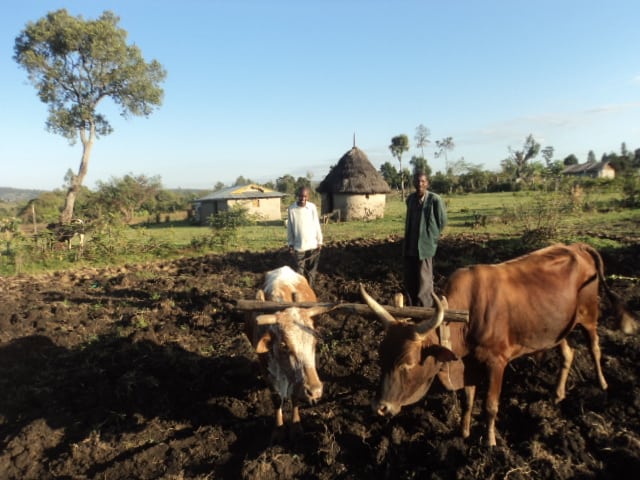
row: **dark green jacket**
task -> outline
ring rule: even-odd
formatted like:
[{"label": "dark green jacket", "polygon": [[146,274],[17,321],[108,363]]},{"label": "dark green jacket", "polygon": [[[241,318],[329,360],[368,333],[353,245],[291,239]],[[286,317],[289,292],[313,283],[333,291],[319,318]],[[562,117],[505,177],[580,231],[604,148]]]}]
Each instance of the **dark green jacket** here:
[{"label": "dark green jacket", "polygon": [[[420,223],[418,242],[418,255],[421,260],[426,258],[435,256],[440,235],[447,222],[447,217],[444,202],[440,196],[427,190],[427,197],[424,202]],[[417,194],[414,192],[406,198],[407,212],[405,223],[405,238],[403,254],[407,255],[407,240],[409,233],[409,219],[410,215],[408,214],[418,201]]]}]

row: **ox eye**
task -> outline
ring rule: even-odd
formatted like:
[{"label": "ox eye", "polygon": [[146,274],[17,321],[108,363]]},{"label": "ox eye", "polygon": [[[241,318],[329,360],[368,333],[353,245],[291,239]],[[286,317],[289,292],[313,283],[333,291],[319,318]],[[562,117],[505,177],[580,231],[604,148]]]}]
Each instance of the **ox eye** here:
[{"label": "ox eye", "polygon": [[286,352],[290,350],[290,349],[287,343],[285,342],[281,342],[279,346],[280,346],[280,350],[284,351]]}]

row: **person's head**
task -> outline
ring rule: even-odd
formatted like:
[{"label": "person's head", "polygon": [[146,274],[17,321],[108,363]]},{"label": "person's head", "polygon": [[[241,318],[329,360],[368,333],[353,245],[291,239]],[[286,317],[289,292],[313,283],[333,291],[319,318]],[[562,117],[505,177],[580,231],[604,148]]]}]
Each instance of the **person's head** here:
[{"label": "person's head", "polygon": [[416,192],[420,197],[425,194],[429,186],[429,180],[427,174],[423,171],[416,171],[413,178],[413,182]]},{"label": "person's head", "polygon": [[300,187],[297,192],[296,194],[297,200],[297,204],[300,206],[305,206],[308,200],[309,196],[309,188],[307,187]]}]

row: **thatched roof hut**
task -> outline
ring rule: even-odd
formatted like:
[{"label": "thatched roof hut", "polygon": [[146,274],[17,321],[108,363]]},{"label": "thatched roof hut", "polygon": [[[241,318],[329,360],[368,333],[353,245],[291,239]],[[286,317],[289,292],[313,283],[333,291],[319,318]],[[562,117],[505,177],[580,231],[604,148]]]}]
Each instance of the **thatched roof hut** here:
[{"label": "thatched roof hut", "polygon": [[315,190],[322,195],[322,214],[337,216],[343,221],[380,218],[384,217],[384,211],[386,200],[386,193],[390,193],[391,189],[382,176],[369,161],[365,153],[355,146],[347,152],[343,156],[318,186]]}]

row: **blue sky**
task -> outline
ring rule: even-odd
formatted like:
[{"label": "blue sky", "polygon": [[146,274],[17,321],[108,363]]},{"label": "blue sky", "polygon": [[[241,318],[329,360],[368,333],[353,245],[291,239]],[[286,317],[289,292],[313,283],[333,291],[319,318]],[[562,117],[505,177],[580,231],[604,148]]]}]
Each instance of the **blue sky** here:
[{"label": "blue sky", "polygon": [[435,141],[451,136],[456,147],[447,157],[493,170],[532,133],[541,146],[554,146],[556,160],[573,153],[584,162],[590,149],[600,158],[603,153],[618,152],[623,141],[631,151],[640,147],[640,4],[637,0],[439,1],[324,0],[320,1],[178,0],[75,1],[21,0],[4,9],[0,18],[0,163],[0,186],[51,190],[62,186],[67,169],[77,170],[82,149],[45,130],[47,110],[13,58],[14,41],[26,24],[60,8],[92,20],[108,9],[116,13],[131,42],[139,46],[146,61],[156,59],[168,70],[163,106],[149,117],[122,118],[108,102],[102,106],[115,131],[94,144],[85,186],[129,173],[161,176],[164,187],[210,189],[219,181],[231,185],[239,175],[262,183],[287,174],[321,180],[353,144],[353,136],[376,168],[388,161],[398,167],[388,149],[392,136],[406,133],[413,148],[403,156],[403,165],[420,152],[413,147],[416,128],[421,123],[430,129],[432,145],[424,151],[433,171],[444,170],[444,158],[434,158]]}]

